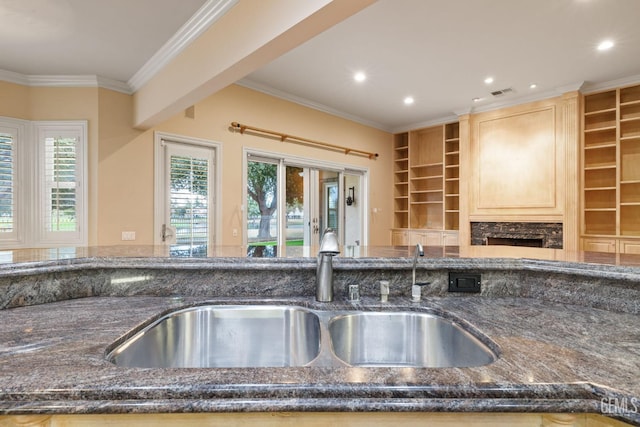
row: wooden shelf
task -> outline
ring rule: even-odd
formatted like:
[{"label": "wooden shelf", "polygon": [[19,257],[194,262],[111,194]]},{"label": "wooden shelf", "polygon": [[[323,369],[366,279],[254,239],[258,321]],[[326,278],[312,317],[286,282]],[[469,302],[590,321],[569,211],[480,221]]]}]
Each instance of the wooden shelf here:
[{"label": "wooden shelf", "polygon": [[612,190],[616,191],[616,187],[585,187],[584,191],[595,191]]},{"label": "wooden shelf", "polygon": [[584,116],[587,117],[589,117],[595,115],[600,115],[604,113],[616,112],[617,110],[618,109],[614,107],[612,108],[611,108],[600,110],[589,112],[585,112]]},{"label": "wooden shelf", "polygon": [[431,163],[412,165],[411,167],[412,169],[425,168],[434,167],[438,167],[443,166],[443,162],[439,162],[435,163]]},{"label": "wooden shelf", "polygon": [[394,160],[394,189],[395,193],[394,202],[394,214],[393,225],[397,228],[407,228],[409,225],[409,209],[410,205],[409,188],[409,143],[408,136],[405,132],[405,134],[394,135],[394,144],[395,156],[397,156]]},{"label": "wooden shelf", "polygon": [[615,148],[617,143],[613,142],[605,142],[603,143],[598,143],[584,147],[585,150],[591,150],[607,148]]},{"label": "wooden shelf", "polygon": [[593,240],[586,242],[583,238],[583,244],[603,250],[624,252],[629,245],[623,239],[640,237],[640,85],[636,85],[585,95],[583,104],[582,185],[582,236]]},{"label": "wooden shelf", "polygon": [[620,105],[621,107],[630,106],[636,106],[636,105],[640,106],[640,99],[638,100],[631,101],[625,102],[621,102]]},{"label": "wooden shelf", "polygon": [[434,231],[459,230],[459,196],[458,192],[460,144],[459,129],[458,123],[451,123],[411,131],[394,135],[394,173],[395,194],[394,201],[394,228],[399,229]]},{"label": "wooden shelf", "polygon": [[585,133],[593,133],[600,132],[608,130],[616,130],[616,126],[604,126],[602,127],[590,129],[585,129]]},{"label": "wooden shelf", "polygon": [[410,179],[413,181],[420,181],[438,179],[442,179],[443,177],[443,175],[430,175],[432,176],[415,177]]},{"label": "wooden shelf", "polygon": [[614,169],[615,169],[617,165],[613,164],[606,163],[606,164],[595,165],[591,166],[585,166],[584,169],[585,171],[592,170]]},{"label": "wooden shelf", "polygon": [[417,194],[434,193],[441,193],[444,191],[441,189],[435,189],[433,190],[413,190],[412,189],[411,194]]}]

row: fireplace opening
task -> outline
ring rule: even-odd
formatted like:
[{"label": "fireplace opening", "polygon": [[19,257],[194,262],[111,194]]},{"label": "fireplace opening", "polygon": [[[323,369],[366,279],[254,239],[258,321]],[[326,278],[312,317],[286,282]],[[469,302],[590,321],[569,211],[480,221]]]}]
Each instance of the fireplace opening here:
[{"label": "fireplace opening", "polygon": [[487,245],[515,246],[528,247],[533,247],[540,248],[544,247],[542,238],[511,238],[491,237],[487,237]]},{"label": "fireplace opening", "polygon": [[471,222],[471,245],[498,245],[561,249],[563,245],[563,223],[514,222]]}]

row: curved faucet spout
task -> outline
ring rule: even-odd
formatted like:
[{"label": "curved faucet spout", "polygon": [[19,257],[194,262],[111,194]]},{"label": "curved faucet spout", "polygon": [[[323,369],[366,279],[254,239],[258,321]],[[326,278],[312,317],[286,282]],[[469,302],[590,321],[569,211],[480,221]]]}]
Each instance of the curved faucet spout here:
[{"label": "curved faucet spout", "polygon": [[319,254],[327,254],[336,255],[340,253],[339,246],[338,238],[335,232],[332,228],[327,228],[323,234],[322,238],[320,243]]},{"label": "curved faucet spout", "polygon": [[416,246],[414,254],[413,262],[412,275],[412,286],[416,284],[416,272],[417,258],[418,256],[423,257],[424,255],[424,251],[423,247],[419,242]]}]

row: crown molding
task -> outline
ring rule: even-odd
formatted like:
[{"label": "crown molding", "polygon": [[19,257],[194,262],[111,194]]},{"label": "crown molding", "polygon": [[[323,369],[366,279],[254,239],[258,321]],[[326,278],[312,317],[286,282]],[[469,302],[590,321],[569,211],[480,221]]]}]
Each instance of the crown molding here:
[{"label": "crown molding", "polygon": [[640,74],[605,82],[592,84],[585,83],[580,90],[584,94],[600,91],[614,89],[620,87],[628,86],[633,85],[640,83]]},{"label": "crown molding", "polygon": [[584,86],[585,82],[583,81],[577,81],[579,82],[574,82],[566,85],[555,88],[556,93],[560,95],[571,92],[580,91],[583,86]]},{"label": "crown molding", "polygon": [[109,89],[114,91],[132,95],[134,92],[130,86],[125,82],[117,80],[106,78],[107,77],[96,76],[97,82],[97,86],[101,88]]},{"label": "crown molding", "polygon": [[371,127],[391,133],[392,129],[380,123],[347,113],[322,104],[311,101],[305,98],[299,97],[291,94],[253,81],[246,78],[244,78],[234,83],[240,86],[250,89],[278,98],[288,101],[310,108],[335,116],[342,118]]},{"label": "crown molding", "polygon": [[0,69],[0,80],[5,81],[11,83],[27,86],[31,85],[30,84],[28,76],[18,73],[6,70]]},{"label": "crown molding", "polygon": [[397,127],[390,130],[391,133],[395,134],[407,132],[418,129],[439,125],[441,125],[458,121],[458,114],[452,114],[447,116],[437,118],[408,125]]},{"label": "crown molding", "polygon": [[222,17],[233,7],[237,4],[239,0],[208,0],[159,50],[126,82],[133,93],[141,88],[163,68],[197,38],[213,24]]},{"label": "crown molding", "polygon": [[166,65],[215,22],[237,4],[239,0],[208,0],[151,58],[128,82],[124,82],[95,75],[28,75],[0,69],[0,80],[27,86],[56,87],[98,87],[108,89],[127,94],[132,94],[145,84],[161,69]]},{"label": "crown molding", "polygon": [[124,82],[95,75],[25,75],[5,70],[0,70],[0,80],[31,87],[98,87],[128,94],[132,94],[130,87]]}]

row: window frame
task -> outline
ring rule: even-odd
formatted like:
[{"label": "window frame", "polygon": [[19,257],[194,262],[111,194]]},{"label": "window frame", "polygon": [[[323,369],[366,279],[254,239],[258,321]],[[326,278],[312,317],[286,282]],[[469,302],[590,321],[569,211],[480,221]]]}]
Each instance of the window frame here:
[{"label": "window frame", "polygon": [[[0,117],[0,126],[19,129],[14,156],[15,166],[13,187],[16,218],[15,223],[16,233],[14,237],[0,235],[0,248],[7,249],[33,247],[87,246],[88,239],[88,125],[86,120],[55,121],[29,121],[4,117]],[[72,135],[78,139],[75,149],[75,179],[76,231],[48,231],[46,220],[47,205],[49,201],[46,189],[45,175],[46,149],[44,138],[52,132]]]}]

